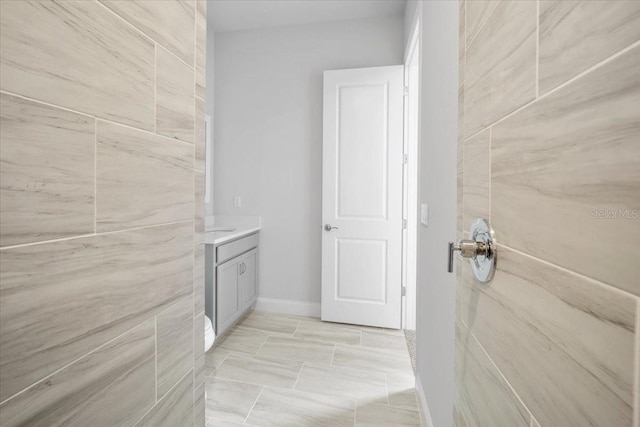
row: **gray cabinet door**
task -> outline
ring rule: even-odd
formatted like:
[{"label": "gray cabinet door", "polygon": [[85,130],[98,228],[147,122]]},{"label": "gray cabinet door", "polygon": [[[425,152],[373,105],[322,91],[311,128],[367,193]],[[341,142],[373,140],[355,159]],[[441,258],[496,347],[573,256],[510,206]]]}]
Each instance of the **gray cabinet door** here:
[{"label": "gray cabinet door", "polygon": [[253,249],[241,257],[240,278],[240,295],[239,293],[240,300],[239,304],[242,310],[252,303],[257,291],[257,249]]},{"label": "gray cabinet door", "polygon": [[235,258],[217,267],[217,324],[220,332],[224,331],[234,320],[234,316],[239,310],[238,298],[239,278],[239,267],[240,263],[239,258]]}]

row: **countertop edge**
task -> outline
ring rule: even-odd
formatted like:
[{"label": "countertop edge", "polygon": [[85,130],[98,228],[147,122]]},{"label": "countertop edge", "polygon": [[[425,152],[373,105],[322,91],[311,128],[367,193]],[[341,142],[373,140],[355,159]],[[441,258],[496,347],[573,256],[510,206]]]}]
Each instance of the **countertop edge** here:
[{"label": "countertop edge", "polygon": [[261,227],[257,226],[256,227],[242,228],[235,231],[229,234],[213,239],[214,238],[208,239],[206,235],[212,233],[213,231],[205,232],[205,244],[210,244],[217,245],[225,243],[245,236],[251,234],[255,233],[261,230]]}]

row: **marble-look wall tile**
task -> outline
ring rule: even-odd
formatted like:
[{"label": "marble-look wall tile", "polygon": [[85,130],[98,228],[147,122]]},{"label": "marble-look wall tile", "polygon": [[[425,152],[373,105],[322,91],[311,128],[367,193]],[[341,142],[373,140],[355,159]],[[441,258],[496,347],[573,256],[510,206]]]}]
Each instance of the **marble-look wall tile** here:
[{"label": "marble-look wall tile", "polygon": [[459,87],[458,98],[458,127],[457,150],[457,167],[456,171],[457,175],[457,185],[456,189],[457,193],[457,231],[459,232],[463,230],[463,221],[464,197],[463,193],[464,189],[463,185],[464,181],[464,111],[464,83]]},{"label": "marble-look wall tile", "polygon": [[194,174],[195,184],[194,182],[195,205],[194,228],[194,243],[199,244],[204,242],[205,218],[204,196],[205,192],[205,179],[206,175],[204,171],[196,170]]},{"label": "marble-look wall tile", "polygon": [[536,1],[501,1],[489,16],[485,25],[478,33],[466,52],[464,115],[465,137],[469,137],[535,98],[536,90]]},{"label": "marble-look wall tile", "polygon": [[544,0],[540,2],[539,89],[541,95],[581,73],[624,48],[640,40],[640,2],[633,0],[606,1],[602,0],[586,1],[560,0]]},{"label": "marble-look wall tile", "polygon": [[207,5],[208,1],[206,0],[196,0],[196,24],[202,26],[206,28],[207,22]]},{"label": "marble-look wall tile", "polygon": [[194,167],[196,170],[205,171],[206,152],[205,123],[205,101],[199,97],[195,97],[195,133],[194,131],[195,139],[194,138],[195,146],[195,163]]},{"label": "marble-look wall tile", "polygon": [[194,89],[195,75],[192,69],[168,51],[156,44],[156,133],[191,143],[194,141]]},{"label": "marble-look wall tile", "polygon": [[465,26],[465,32],[461,38],[462,41],[468,46],[471,44],[481,29],[487,22],[491,14],[500,0],[470,0],[465,2],[466,7],[464,24]]},{"label": "marble-look wall tile", "polygon": [[188,64],[194,64],[194,46],[193,39],[195,20],[195,7],[194,0],[99,0],[105,5],[156,42],[169,50]]},{"label": "marble-look wall tile", "polygon": [[0,94],[0,246],[16,245],[94,233],[94,185],[95,119],[86,116],[5,94]]},{"label": "marble-look wall tile", "polygon": [[464,202],[463,209],[463,230],[469,231],[474,221],[478,218],[484,218],[490,221],[491,206],[490,202],[491,174],[491,129],[486,129],[464,142],[463,151],[463,198]]},{"label": "marble-look wall tile", "polygon": [[194,401],[193,376],[190,370],[163,398],[159,400],[153,408],[140,420],[134,425],[137,427],[161,427],[194,426]]},{"label": "marble-look wall tile", "polygon": [[205,301],[205,247],[204,243],[194,245],[194,315],[198,315],[204,313]]},{"label": "marble-look wall tile", "polygon": [[0,89],[83,112],[102,118],[146,129],[154,130],[154,44],[135,29],[95,1],[53,2],[29,1],[1,1],[0,6],[1,38],[0,73]]},{"label": "marble-look wall tile", "polygon": [[638,111],[640,100],[640,47],[636,47],[510,117],[492,128],[492,164],[491,201],[493,225],[500,242],[508,246],[633,293],[640,296],[640,253],[634,245],[640,238],[639,220],[619,215],[627,211],[631,215],[640,209],[640,127]]},{"label": "marble-look wall tile", "polygon": [[193,219],[194,200],[192,195],[193,183],[193,149],[191,145],[135,129],[98,120],[97,129],[97,155],[96,164],[97,176],[96,189],[97,195],[96,226],[99,232]]},{"label": "marble-look wall tile", "polygon": [[466,42],[465,38],[466,10],[466,4],[465,0],[459,0],[459,37],[458,44],[459,60],[458,79],[459,83],[459,87],[463,85],[464,80],[465,76],[465,62]]},{"label": "marble-look wall tile", "polygon": [[207,40],[206,27],[198,24],[196,27],[196,41],[195,64],[195,92],[196,96],[202,99],[206,99],[206,46]]},{"label": "marble-look wall tile", "polygon": [[600,425],[631,426],[632,410],[636,298],[622,293],[610,287],[503,247],[499,246],[498,270],[490,285],[482,285],[466,274],[464,304],[468,310],[465,322],[534,416],[543,425]]},{"label": "marble-look wall tile", "polygon": [[193,266],[192,221],[176,224],[6,249],[0,251],[0,383],[0,401],[4,400],[113,338],[152,315],[178,297],[192,292]]},{"label": "marble-look wall tile", "polygon": [[194,334],[195,324],[193,316],[193,302],[191,294],[181,299],[165,310],[157,315],[157,396],[159,400],[188,372],[193,371],[194,363]]},{"label": "marble-look wall tile", "polygon": [[205,392],[206,384],[204,381],[201,385],[194,390],[194,427],[205,427],[206,423],[206,407]]},{"label": "marble-look wall tile", "polygon": [[205,328],[204,313],[199,314],[193,320],[193,344],[194,352],[193,350],[194,378],[194,386],[198,387],[203,383],[205,375],[205,359],[204,346]]},{"label": "marble-look wall tile", "polygon": [[46,380],[34,385],[0,406],[0,419],[3,427],[24,426],[76,426],[81,427],[93,425],[113,426],[118,425],[131,425],[154,404],[155,394],[155,326],[153,320],[148,320],[97,349],[74,363],[55,373]]},{"label": "marble-look wall tile", "polygon": [[492,362],[468,330],[460,321],[456,321],[455,377],[456,389],[456,410],[469,426],[529,426],[530,415],[518,398],[511,390]]}]

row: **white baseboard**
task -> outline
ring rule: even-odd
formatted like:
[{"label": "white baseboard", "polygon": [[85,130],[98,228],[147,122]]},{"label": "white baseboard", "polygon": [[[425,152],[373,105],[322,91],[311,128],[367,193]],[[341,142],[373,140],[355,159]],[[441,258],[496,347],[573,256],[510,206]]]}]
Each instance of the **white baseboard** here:
[{"label": "white baseboard", "polygon": [[255,309],[261,311],[305,316],[316,317],[320,317],[321,312],[320,303],[311,303],[302,301],[278,299],[258,297]]},{"label": "white baseboard", "polygon": [[416,375],[416,389],[421,416],[422,422],[424,427],[434,427],[432,419],[429,410],[427,402],[425,397],[424,392],[419,376]]}]

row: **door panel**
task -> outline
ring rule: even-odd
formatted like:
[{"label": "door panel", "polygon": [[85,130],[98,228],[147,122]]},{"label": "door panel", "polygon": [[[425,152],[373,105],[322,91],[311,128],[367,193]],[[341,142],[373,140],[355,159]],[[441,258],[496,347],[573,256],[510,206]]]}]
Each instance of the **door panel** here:
[{"label": "door panel", "polygon": [[242,257],[243,270],[240,276],[240,307],[244,309],[247,304],[251,302],[256,293],[257,275],[257,251],[254,249]]},{"label": "door panel", "polygon": [[338,163],[338,208],[337,217],[368,218],[387,218],[387,212],[387,135],[388,119],[387,102],[388,83],[382,83],[374,85],[338,86],[338,112],[336,142],[338,149],[337,157]]},{"label": "door panel", "polygon": [[326,71],[324,75],[323,184],[323,222],[337,228],[323,232],[322,267],[322,320],[395,328],[400,328],[401,312],[401,271],[403,111],[403,65],[346,70]]},{"label": "door panel", "polygon": [[239,270],[238,271],[239,262],[237,258],[217,266],[217,285],[218,317],[217,321],[220,331],[224,330],[228,325],[229,320],[238,312],[238,292]]}]

